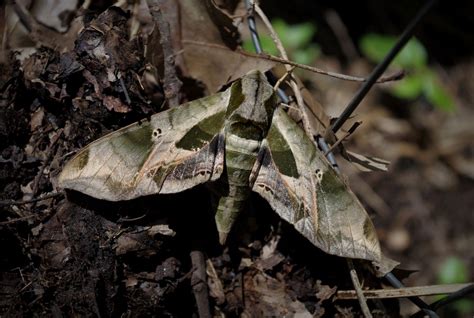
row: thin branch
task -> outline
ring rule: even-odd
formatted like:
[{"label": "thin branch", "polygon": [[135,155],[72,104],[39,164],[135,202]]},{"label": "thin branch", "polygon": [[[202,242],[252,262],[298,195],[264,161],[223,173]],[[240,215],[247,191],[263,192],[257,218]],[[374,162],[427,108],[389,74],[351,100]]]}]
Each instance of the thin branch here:
[{"label": "thin branch", "polygon": [[119,81],[122,88],[123,92],[125,96],[126,101],[128,105],[131,105],[131,100],[127,89],[125,83],[123,79],[123,78],[122,74],[119,78]]},{"label": "thin branch", "polygon": [[273,86],[274,91],[278,90],[278,89],[285,80],[290,76],[292,71],[293,71],[294,67],[291,67],[291,70],[287,70],[283,76],[275,83],[274,88]]},{"label": "thin branch", "polygon": [[[474,293],[474,284],[470,283],[472,284],[468,284],[469,286],[463,288],[453,293],[446,297],[434,302],[429,306],[435,310],[436,310],[453,302],[465,297],[466,296],[470,294]],[[410,316],[412,318],[416,318],[423,317],[424,313],[425,312],[421,310]]]},{"label": "thin branch", "polygon": [[0,225],[6,225],[15,223],[29,219],[35,217],[35,215],[28,215],[23,217],[22,217],[0,222]]},{"label": "thin branch", "polygon": [[335,134],[338,131],[355,110],[372,87],[377,81],[377,80],[383,73],[412,36],[416,27],[423,17],[427,14],[429,10],[437,0],[429,0],[419,11],[413,20],[411,21],[402,34],[395,45],[385,57],[382,62],[378,64],[364,84],[358,90],[343,112],[332,125],[331,128]]},{"label": "thin branch", "polygon": [[[474,290],[474,283],[468,283],[466,284],[457,284],[435,285],[408,287],[397,289],[383,289],[363,290],[364,298],[369,299],[401,298],[406,298],[414,296],[426,296],[444,294],[451,294],[467,288]],[[336,299],[357,299],[357,292],[354,290],[339,290],[336,295]],[[431,305],[432,309],[435,306]]]},{"label": "thin branch", "polygon": [[175,66],[175,54],[171,43],[170,27],[163,14],[157,0],[151,1],[152,5],[150,9],[154,22],[160,33],[160,42],[163,51],[164,67],[164,82],[163,86],[165,95],[171,108],[179,105],[180,97],[180,92],[182,85],[182,83],[177,76]]},{"label": "thin branch", "polygon": [[[274,42],[280,54],[285,60],[289,59],[285,49],[282,43],[273,27],[271,23],[259,6],[255,2],[254,7],[255,12],[257,13],[264,23],[266,27],[270,33],[270,35]],[[307,115],[305,111],[305,104],[300,90],[295,80],[292,77],[290,80],[290,84],[293,91],[294,92],[298,107],[299,107],[303,125],[307,135],[311,135],[311,129]],[[285,67],[288,73],[292,74],[291,73],[294,67],[285,63]]]},{"label": "thin branch", "polygon": [[[254,57],[258,57],[283,64],[287,64],[301,69],[320,74],[329,76],[335,78],[348,81],[361,82],[367,82],[368,78],[354,76],[337,73],[336,72],[326,71],[319,68],[299,63],[268,54],[264,53],[260,55],[256,56],[257,55],[244,51],[240,51],[242,54]],[[376,83],[383,83],[401,80],[405,75],[404,71],[399,71],[394,74],[387,76],[382,77],[377,80]]]},{"label": "thin branch", "polygon": [[[347,75],[329,71],[326,71],[319,68],[306,65],[265,53],[256,54],[248,52],[238,49],[237,52],[245,56],[259,59],[263,59],[268,60],[282,64],[289,65],[308,71],[315,73],[329,76],[335,78],[348,81],[359,82],[364,82],[368,80],[368,78],[359,77]],[[217,44],[198,41],[190,40],[182,40],[182,44],[190,44],[209,47],[219,49],[228,50],[230,49],[225,46]],[[397,81],[404,77],[404,71],[400,71],[395,74],[379,78],[375,83],[384,83],[388,82]]]},{"label": "thin branch", "polygon": [[193,266],[193,270],[191,279],[191,283],[198,309],[199,317],[202,318],[210,318],[212,317],[210,309],[209,300],[209,292],[207,284],[206,263],[204,255],[202,251],[198,250],[193,250],[190,254]]},{"label": "thin branch", "polygon": [[[428,304],[418,297],[416,296],[412,296],[414,297],[407,297],[407,298],[420,308],[423,312],[431,318],[437,318],[439,317],[435,311]],[[384,276],[390,284],[394,287],[399,289],[401,288],[405,288],[405,287],[398,279],[394,274],[390,272]]]},{"label": "thin branch", "polygon": [[34,198],[30,200],[18,201],[8,200],[4,200],[0,201],[0,207],[5,206],[10,206],[15,205],[15,206],[28,204],[33,203],[40,201],[46,200],[50,198],[56,197],[64,194],[60,192],[54,192],[56,193],[52,193],[42,196],[43,197]]},{"label": "thin branch", "polygon": [[46,167],[53,155],[53,150],[56,144],[63,132],[63,129],[61,128],[53,139],[45,152],[47,153],[47,157],[46,158],[41,165],[37,175],[35,177],[32,187],[32,195],[35,196],[39,186],[39,183]]},{"label": "thin branch", "polygon": [[353,263],[352,259],[347,258],[346,260],[350,271],[350,276],[355,290],[357,295],[357,298],[359,302],[362,312],[365,318],[370,318],[373,316],[372,315],[368,307],[366,299],[361,287],[361,285],[355,269]]},{"label": "thin branch", "polygon": [[343,136],[337,140],[334,144],[331,145],[329,149],[324,152],[325,157],[326,156],[339,146],[345,139],[351,135],[351,132],[345,132],[344,136]]}]

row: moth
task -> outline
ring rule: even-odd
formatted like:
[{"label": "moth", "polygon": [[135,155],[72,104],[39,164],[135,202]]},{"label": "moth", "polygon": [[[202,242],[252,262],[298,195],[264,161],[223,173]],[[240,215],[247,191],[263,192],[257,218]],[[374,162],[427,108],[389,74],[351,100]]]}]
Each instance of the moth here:
[{"label": "moth", "polygon": [[378,261],[382,256],[374,227],[364,208],[342,179],[336,173],[312,141],[278,104],[273,88],[261,72],[253,71],[234,83],[225,91],[181,105],[175,108],[153,115],[149,120],[136,123],[113,132],[93,142],[81,150],[66,164],[59,177],[59,187],[75,190],[99,199],[114,201],[128,200],[147,195],[181,192],[201,184],[218,180],[225,185],[218,201],[215,217],[220,243],[224,242],[240,212],[244,209],[252,191],[263,197],[280,217],[291,224],[312,243],[327,253],[344,257]]}]

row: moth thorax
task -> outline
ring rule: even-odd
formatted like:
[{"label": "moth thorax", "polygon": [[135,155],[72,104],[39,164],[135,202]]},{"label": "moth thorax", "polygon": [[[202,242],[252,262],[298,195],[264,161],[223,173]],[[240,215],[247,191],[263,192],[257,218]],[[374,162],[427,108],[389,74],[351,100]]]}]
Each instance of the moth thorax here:
[{"label": "moth thorax", "polygon": [[252,139],[259,140],[263,139],[267,135],[276,105],[276,100],[271,87],[268,83],[264,83],[269,86],[262,91],[257,89],[253,91],[255,95],[246,95],[244,100],[233,112],[228,119],[228,131],[239,136]]}]

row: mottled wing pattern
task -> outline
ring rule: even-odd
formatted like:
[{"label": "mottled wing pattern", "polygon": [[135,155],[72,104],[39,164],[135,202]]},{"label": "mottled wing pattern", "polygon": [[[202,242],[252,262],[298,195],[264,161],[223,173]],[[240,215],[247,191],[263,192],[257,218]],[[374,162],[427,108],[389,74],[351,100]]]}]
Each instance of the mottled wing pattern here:
[{"label": "mottled wing pattern", "polygon": [[85,147],[72,159],[67,163],[59,178],[59,185],[64,188],[76,190],[96,198],[114,201],[126,200],[150,194],[180,192],[210,180],[215,180],[222,174],[224,162],[224,146],[223,127],[230,93],[227,91],[222,93],[203,98],[154,115],[148,120],[130,125],[103,137]]},{"label": "mottled wing pattern", "polygon": [[381,252],[372,222],[361,204],[356,197],[330,166],[323,155],[299,126],[280,108],[275,111],[271,126],[266,140],[264,140],[259,158],[253,170],[254,174],[251,178],[251,183],[254,179],[253,190],[261,195],[282,218],[294,225],[296,229],[314,244],[325,252],[343,257],[356,258],[371,260],[380,260]]}]

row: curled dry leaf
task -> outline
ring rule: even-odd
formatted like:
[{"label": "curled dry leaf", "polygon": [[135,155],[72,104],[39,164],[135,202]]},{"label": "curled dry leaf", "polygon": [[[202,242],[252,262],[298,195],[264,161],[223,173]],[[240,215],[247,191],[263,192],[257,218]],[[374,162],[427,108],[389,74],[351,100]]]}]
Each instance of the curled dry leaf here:
[{"label": "curled dry leaf", "polygon": [[220,305],[224,303],[225,301],[225,295],[221,280],[220,280],[212,262],[208,259],[206,262],[206,271],[208,279],[208,284],[210,296],[214,298],[215,299],[217,304]]},{"label": "curled dry leaf", "polygon": [[281,317],[312,317],[311,313],[306,308],[302,302],[293,299],[287,291],[287,288],[284,282],[281,282],[257,270],[252,270],[245,274],[244,281],[244,286],[245,308],[242,317],[260,317],[264,316]]},{"label": "curled dry leaf", "polygon": [[365,172],[374,171],[387,171],[389,166],[390,162],[380,158],[368,156],[366,156],[349,151],[346,151],[347,157],[353,165],[357,167],[361,171]]},{"label": "curled dry leaf", "polygon": [[129,106],[125,105],[121,100],[122,99],[112,96],[104,96],[103,101],[104,104],[107,109],[118,113],[126,113],[130,111],[131,110]]},{"label": "curled dry leaf", "polygon": [[[180,0],[172,1],[165,1],[161,8],[170,25],[171,40],[176,57],[176,65],[180,68],[183,75],[203,82],[206,86],[208,92],[213,93],[217,91],[228,82],[241,77],[252,70],[268,71],[276,63],[244,55],[235,50],[238,46],[238,33],[232,19],[225,13],[211,0]],[[149,37],[148,46],[154,48],[147,53],[148,59],[158,70],[162,70],[162,54],[159,44],[159,33]],[[179,18],[172,18],[178,16]]]},{"label": "curled dry leaf", "polygon": [[329,299],[336,293],[337,289],[337,287],[335,286],[331,288],[331,287],[327,285],[323,285],[320,280],[317,280],[316,285],[317,290],[316,295],[316,296],[319,300],[318,303],[321,304],[324,300],[328,300]]},{"label": "curled dry leaf", "polygon": [[285,257],[281,253],[277,251],[277,247],[280,237],[275,235],[267,244],[262,247],[260,258],[255,261],[254,266],[261,269],[267,270],[271,269],[283,261]]},{"label": "curled dry leaf", "polygon": [[167,224],[158,224],[160,225],[155,225],[151,227],[147,230],[147,234],[151,237],[153,237],[158,234],[172,237],[176,235],[176,232],[171,229]]},{"label": "curled dry leaf", "polygon": [[34,1],[33,0],[31,8],[27,8],[23,5],[24,1],[17,1],[12,4],[7,5],[6,12],[6,29],[4,42],[7,49],[14,49],[32,47],[42,45],[63,52],[72,49],[78,33],[83,26],[82,16],[73,17],[72,11],[76,9],[77,1]]},{"label": "curled dry leaf", "polygon": [[41,126],[45,115],[43,107],[40,107],[32,114],[30,124],[30,129],[32,132],[36,130],[37,128]]},{"label": "curled dry leaf", "polygon": [[148,257],[154,255],[159,251],[160,245],[159,241],[153,239],[156,232],[152,231],[140,231],[137,233],[122,233],[116,240],[116,247],[115,251],[116,255],[123,255],[134,252],[138,253],[141,257]]}]

